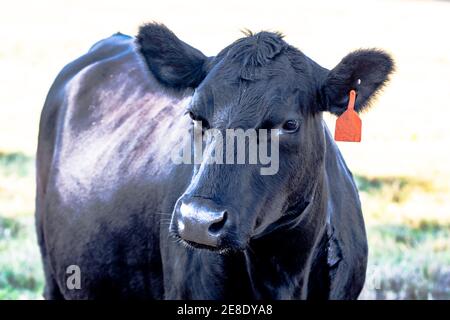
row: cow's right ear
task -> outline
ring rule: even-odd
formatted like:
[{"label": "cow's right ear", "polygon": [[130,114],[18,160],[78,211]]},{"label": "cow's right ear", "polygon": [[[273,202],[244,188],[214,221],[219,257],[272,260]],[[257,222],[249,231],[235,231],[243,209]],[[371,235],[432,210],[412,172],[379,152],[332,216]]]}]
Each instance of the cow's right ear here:
[{"label": "cow's right ear", "polygon": [[150,23],[140,27],[137,37],[137,44],[152,74],[163,84],[175,89],[196,88],[205,77],[207,72],[206,67],[207,58],[203,53],[187,44],[176,37],[174,33],[162,24]]}]

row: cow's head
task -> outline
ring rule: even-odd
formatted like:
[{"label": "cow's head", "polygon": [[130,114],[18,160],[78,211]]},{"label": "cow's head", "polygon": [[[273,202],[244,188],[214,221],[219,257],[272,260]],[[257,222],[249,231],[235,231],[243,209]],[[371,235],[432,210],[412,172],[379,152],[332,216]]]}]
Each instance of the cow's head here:
[{"label": "cow's head", "polygon": [[137,41],[149,67],[156,78],[165,86],[181,90],[193,88],[195,92],[187,113],[194,122],[201,121],[203,128],[214,128],[225,134],[225,129],[277,129],[279,141],[279,168],[275,175],[261,175],[260,164],[207,164],[210,150],[214,149],[215,139],[207,139],[202,163],[196,165],[190,184],[177,202],[172,216],[171,231],[192,246],[218,250],[233,249],[244,250],[251,239],[269,231],[293,215],[298,216],[311,202],[315,186],[323,169],[325,146],[322,112],[327,111],[339,116],[347,107],[349,90],[357,90],[355,110],[359,112],[368,105],[372,96],[384,85],[393,69],[393,62],[389,55],[379,50],[360,50],[349,54],[331,71],[320,66],[301,52],[284,41],[281,34],[266,32],[248,34],[224,49],[216,57],[208,57],[180,40],[164,26],[150,23],[141,28]]}]

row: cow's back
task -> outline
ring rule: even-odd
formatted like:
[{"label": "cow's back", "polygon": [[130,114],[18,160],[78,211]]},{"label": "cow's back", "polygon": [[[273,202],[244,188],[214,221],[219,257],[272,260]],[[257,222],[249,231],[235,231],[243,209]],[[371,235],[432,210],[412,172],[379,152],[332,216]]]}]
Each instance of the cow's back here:
[{"label": "cow's back", "polygon": [[[182,113],[190,92],[169,92],[161,87],[148,71],[131,37],[117,34],[94,45],[88,53],[65,67],[57,77],[47,97],[41,117],[37,158],[37,185],[36,218],[39,241],[42,251],[48,286],[47,297],[56,297],[59,292],[66,298],[125,297],[162,297],[162,270],[159,248],[159,227],[171,207],[184,186],[183,175],[188,172],[183,166],[173,167],[170,159],[172,147],[181,142],[182,133],[190,121]],[[66,270],[71,264],[81,267],[82,290],[69,290],[65,284],[67,277]],[[179,177],[175,186],[169,184],[175,174]]]}]

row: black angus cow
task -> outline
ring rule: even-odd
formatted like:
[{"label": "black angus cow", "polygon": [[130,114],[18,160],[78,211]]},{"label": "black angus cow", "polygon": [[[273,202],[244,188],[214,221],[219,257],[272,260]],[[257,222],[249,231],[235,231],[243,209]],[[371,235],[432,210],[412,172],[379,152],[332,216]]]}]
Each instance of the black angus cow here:
[{"label": "black angus cow", "polygon": [[[95,44],[88,53],[66,66],[57,77],[47,97],[41,116],[37,160],[36,225],[46,278],[45,299],[356,299],[364,284],[367,259],[367,242],[358,192],[352,177],[322,118],[323,111],[339,115],[346,109],[350,89],[357,89],[356,110],[362,111],[373,96],[386,82],[393,69],[393,60],[381,50],[361,50],[350,53],[330,72],[284,41],[281,34],[268,32],[250,33],[223,49],[217,56],[209,57],[180,40],[162,24],[148,24],[141,27],[137,38],[116,34]],[[189,140],[193,120],[201,120],[204,128],[227,129],[277,129],[279,133],[279,171],[273,175],[259,175],[260,163],[227,165],[215,164],[175,164],[171,159],[171,152]],[[72,265],[79,266],[80,286],[68,286]]]}]

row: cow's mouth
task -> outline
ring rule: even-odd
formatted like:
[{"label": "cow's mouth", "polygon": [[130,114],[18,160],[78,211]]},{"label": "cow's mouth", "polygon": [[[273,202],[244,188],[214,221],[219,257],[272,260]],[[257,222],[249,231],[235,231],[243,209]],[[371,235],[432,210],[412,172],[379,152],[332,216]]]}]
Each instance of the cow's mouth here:
[{"label": "cow's mouth", "polygon": [[241,252],[245,250],[246,249],[239,246],[216,246],[218,247],[202,244],[184,239],[179,235],[175,232],[170,232],[172,237],[178,243],[189,249],[194,250],[204,250],[221,254],[229,254],[235,252]]},{"label": "cow's mouth", "polygon": [[215,247],[202,244],[201,244],[187,240],[181,240],[186,243],[185,244],[185,245],[194,249],[206,250],[216,252],[223,254],[225,254],[231,251],[231,248],[219,247]]}]

